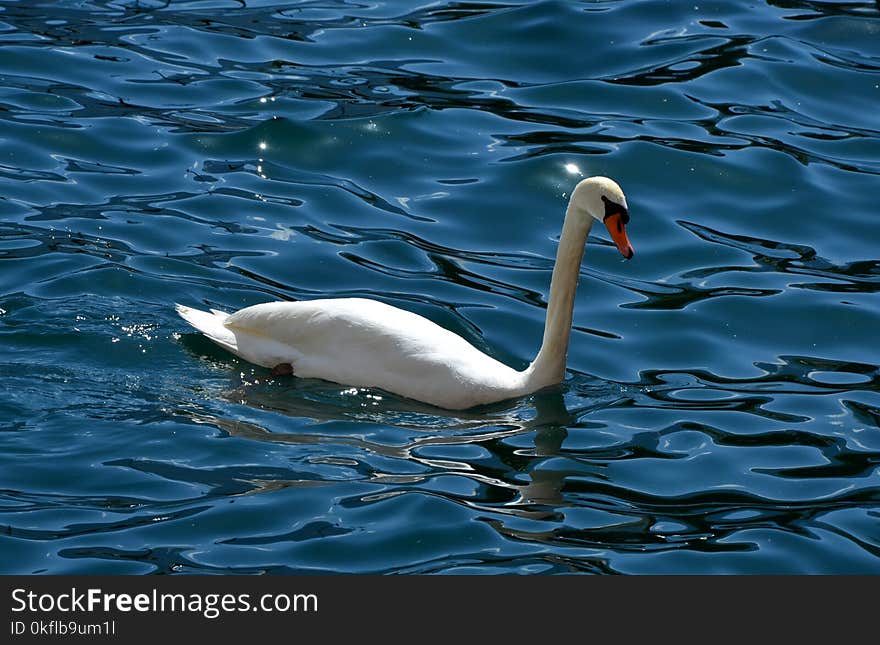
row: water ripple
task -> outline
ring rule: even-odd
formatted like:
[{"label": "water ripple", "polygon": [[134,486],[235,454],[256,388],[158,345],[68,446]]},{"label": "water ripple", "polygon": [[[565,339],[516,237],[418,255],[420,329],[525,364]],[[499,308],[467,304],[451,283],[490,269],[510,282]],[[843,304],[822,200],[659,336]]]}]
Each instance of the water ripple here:
[{"label": "water ripple", "polygon": [[706,241],[742,250],[751,254],[755,265],[746,267],[719,267],[701,268],[687,272],[683,277],[703,278],[720,273],[733,272],[771,272],[799,275],[806,275],[833,281],[810,283],[790,283],[791,287],[817,290],[821,291],[875,293],[880,287],[880,260],[866,260],[837,264],[818,256],[815,250],[808,246],[791,244],[741,235],[730,235],[690,222],[679,220],[680,225]]},{"label": "water ripple", "polygon": [[[113,0],[58,2],[2,2],[0,81],[0,334],[5,395],[0,404],[0,532],[6,573],[247,574],[358,573],[871,573],[880,571],[880,359],[875,355],[880,264],[873,241],[880,132],[874,117],[880,82],[879,12],[874,2],[776,1],[748,9],[727,0],[706,6],[660,2],[317,2]],[[185,327],[172,310],[174,301],[231,310],[262,301],[369,296],[427,315],[510,365],[525,367],[540,341],[562,213],[575,180],[588,173],[616,177],[628,192],[636,257],[624,264],[600,226],[594,228],[582,273],[565,383],[519,399],[454,414],[376,390],[277,376],[231,356]]]}]

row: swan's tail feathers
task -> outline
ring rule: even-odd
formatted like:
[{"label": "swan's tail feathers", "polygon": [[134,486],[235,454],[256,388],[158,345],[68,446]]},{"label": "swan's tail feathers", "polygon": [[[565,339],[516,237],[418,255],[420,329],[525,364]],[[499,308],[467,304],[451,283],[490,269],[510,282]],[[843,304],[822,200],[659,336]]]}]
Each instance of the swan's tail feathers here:
[{"label": "swan's tail feathers", "polygon": [[234,353],[238,354],[238,349],[235,334],[223,325],[229,314],[213,309],[208,312],[202,311],[176,303],[176,309],[179,315],[191,325],[217,344]]}]

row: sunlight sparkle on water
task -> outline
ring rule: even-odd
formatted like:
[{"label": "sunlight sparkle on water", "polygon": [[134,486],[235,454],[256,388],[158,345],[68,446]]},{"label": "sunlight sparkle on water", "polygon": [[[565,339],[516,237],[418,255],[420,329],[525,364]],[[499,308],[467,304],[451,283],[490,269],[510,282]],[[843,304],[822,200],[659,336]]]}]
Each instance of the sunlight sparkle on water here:
[{"label": "sunlight sparkle on water", "polygon": [[564,167],[566,171],[570,174],[575,175],[582,175],[581,171],[577,165],[573,163],[567,163]]},{"label": "sunlight sparkle on water", "polygon": [[258,143],[260,151],[261,150],[266,150],[267,148],[267,143],[262,141]]}]

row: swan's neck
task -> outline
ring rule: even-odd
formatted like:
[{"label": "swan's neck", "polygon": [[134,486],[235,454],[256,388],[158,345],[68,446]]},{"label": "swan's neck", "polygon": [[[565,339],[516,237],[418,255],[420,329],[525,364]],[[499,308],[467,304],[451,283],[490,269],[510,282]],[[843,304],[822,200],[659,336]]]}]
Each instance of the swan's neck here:
[{"label": "swan's neck", "polygon": [[569,202],[558,247],[556,260],[552,275],[543,340],[539,353],[527,370],[527,376],[531,389],[536,389],[558,383],[564,379],[566,360],[573,314],[574,303],[580,268],[588,235],[592,226],[593,218],[581,216],[575,213],[573,204]]}]

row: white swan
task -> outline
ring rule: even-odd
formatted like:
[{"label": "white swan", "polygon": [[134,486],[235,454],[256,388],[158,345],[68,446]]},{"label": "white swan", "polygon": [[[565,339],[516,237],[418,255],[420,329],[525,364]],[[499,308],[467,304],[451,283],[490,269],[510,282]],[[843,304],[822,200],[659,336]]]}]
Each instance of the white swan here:
[{"label": "white swan", "polygon": [[617,183],[605,177],[590,177],[579,182],[571,196],[566,213],[551,281],[543,342],[537,357],[524,371],[517,371],[478,350],[465,339],[421,316],[374,300],[351,298],[257,304],[230,314],[214,310],[204,312],[177,304],[177,311],[183,318],[217,344],[248,361],[284,373],[360,387],[374,387],[443,408],[464,409],[527,394],[563,381],[579,269],[588,235],[595,220],[604,221],[620,253],[629,260],[634,253],[624,230],[629,218],[625,197]]}]

